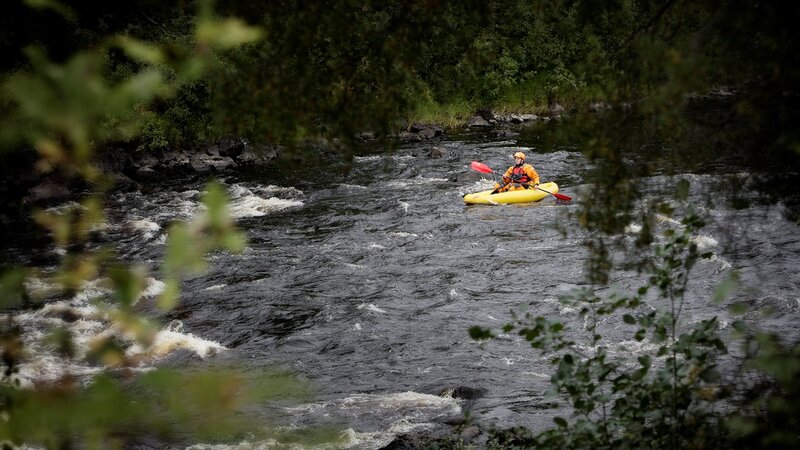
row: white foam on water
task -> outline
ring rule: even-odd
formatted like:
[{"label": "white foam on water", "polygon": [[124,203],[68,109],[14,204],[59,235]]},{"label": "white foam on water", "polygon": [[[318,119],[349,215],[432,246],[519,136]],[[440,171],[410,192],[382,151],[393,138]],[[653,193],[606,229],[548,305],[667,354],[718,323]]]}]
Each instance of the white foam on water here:
[{"label": "white foam on water", "polygon": [[407,213],[410,205],[409,204],[409,203],[398,200],[399,205],[403,208],[405,213]]},{"label": "white foam on water", "polygon": [[550,379],[552,375],[548,374],[535,372],[522,372],[523,375],[533,376],[534,377],[546,379]]},{"label": "white foam on water", "polygon": [[286,200],[275,197],[266,199],[255,196],[246,196],[232,202],[229,206],[230,215],[234,218],[259,217],[273,212],[295,207],[299,207],[304,205],[303,201],[295,200]]},{"label": "white foam on water", "polygon": [[391,425],[387,430],[368,432],[358,432],[350,428],[342,431],[337,441],[328,443],[319,443],[304,445],[295,443],[281,442],[275,439],[270,439],[252,442],[248,440],[230,444],[216,444],[198,443],[185,448],[189,450],[272,450],[276,449],[297,450],[330,450],[349,449],[370,450],[384,447],[393,441],[398,436],[412,432],[429,431],[435,429],[435,425],[430,423],[414,423],[407,420],[399,420]]},{"label": "white foam on water", "polygon": [[388,445],[398,436],[414,432],[428,431],[433,430],[435,426],[430,423],[415,423],[402,419],[390,425],[389,429],[381,431],[360,433],[348,428],[346,435],[348,439],[344,444],[345,448],[352,448],[375,449],[382,448]]},{"label": "white foam on water", "polygon": [[179,193],[178,195],[184,198],[192,199],[196,198],[200,195],[200,191],[196,190],[189,190]]},{"label": "white foam on water", "polygon": [[643,229],[642,225],[636,224],[630,224],[625,227],[624,233],[629,234],[638,234]]},{"label": "white foam on water", "polygon": [[202,358],[207,358],[215,355],[227,349],[217,342],[207,340],[197,337],[190,333],[183,333],[169,329],[165,329],[158,332],[152,345],[148,348],[143,348],[139,343],[135,344],[126,350],[126,355],[139,357],[144,356],[151,358],[157,358],[165,356],[174,351],[180,349],[186,349],[192,351]]},{"label": "white foam on water", "polygon": [[[37,310],[24,312],[15,316],[15,320],[23,327],[22,341],[30,356],[21,366],[19,378],[23,386],[43,381],[54,381],[67,374],[83,377],[100,372],[103,368],[87,360],[87,356],[94,345],[102,340],[113,337],[128,347],[126,354],[146,365],[139,368],[145,370],[152,360],[180,348],[189,349],[204,359],[226,349],[221,344],[184,333],[173,324],[156,334],[154,345],[148,348],[142,348],[133,335],[118,327],[111,319],[115,306],[104,301],[112,292],[107,279],[98,279],[84,284],[83,289],[70,299],[49,302]],[[74,358],[67,359],[55,354],[52,345],[47,344],[46,339],[52,331],[60,327],[66,329],[72,337],[74,348]],[[145,279],[145,286],[139,298],[155,297],[164,291],[165,283],[151,277]],[[31,278],[28,285],[36,289],[49,291],[52,287],[47,281]]]},{"label": "white foam on water", "polygon": [[577,308],[563,303],[556,298],[550,297],[546,297],[541,300],[542,304],[543,303],[555,305],[558,309],[560,315],[572,315],[576,314],[579,310]]},{"label": "white foam on water", "polygon": [[223,288],[227,286],[227,284],[216,284],[218,285],[213,285],[205,288],[201,290],[204,291],[220,290]]},{"label": "white foam on water", "polygon": [[24,282],[24,287],[29,296],[33,299],[39,300],[54,296],[61,293],[63,289],[61,285],[51,280],[30,276]]},{"label": "white foam on water", "polygon": [[353,327],[354,330],[357,331],[361,331],[362,329],[362,327],[360,323],[355,323]]},{"label": "white foam on water", "polygon": [[418,235],[413,233],[403,232],[390,232],[389,235],[395,237],[406,238],[410,237],[414,238],[418,237]]},{"label": "white foam on water", "polygon": [[360,432],[351,430],[346,432],[345,441],[339,448],[373,449],[384,447],[398,435],[422,428],[433,427],[438,418],[456,416],[462,413],[460,401],[449,396],[437,396],[409,391],[408,392],[384,394],[355,394],[348,397],[286,408],[287,415],[300,418],[305,422],[304,416],[322,418],[326,421],[330,418],[358,418],[371,417],[382,421],[383,425],[369,426],[376,431]]},{"label": "white foam on water", "polygon": [[144,238],[148,240],[152,239],[155,235],[161,228],[158,224],[150,220],[144,219],[139,219],[127,222],[127,228],[135,232],[141,233]]},{"label": "white foam on water", "polygon": [[708,236],[698,235],[691,239],[697,246],[699,251],[705,251],[718,246],[718,241]]},{"label": "white foam on water", "polygon": [[378,307],[373,304],[368,304],[362,303],[356,308],[360,310],[365,308],[369,311],[378,313],[385,314],[388,312]]},{"label": "white foam on water", "polygon": [[411,391],[389,394],[355,394],[342,400],[342,407],[347,408],[358,408],[367,406],[382,409],[395,410],[399,408],[404,408],[411,407],[425,409],[442,409],[446,412],[456,414],[460,412],[460,407],[457,401],[451,397],[444,397],[428,394],[419,393]]},{"label": "white foam on water", "polygon": [[609,345],[606,350],[610,356],[629,356],[632,354],[656,354],[661,345],[645,341],[627,340],[611,345]]},{"label": "white foam on water", "polygon": [[411,179],[403,180],[393,180],[384,184],[390,187],[398,188],[402,188],[412,186],[417,186],[427,184],[445,182],[450,181],[445,178],[430,178],[419,176],[416,177]]},{"label": "white foam on water", "polygon": [[370,244],[368,248],[381,250],[387,248],[379,244],[373,242],[373,243]]},{"label": "white foam on water", "polygon": [[383,157],[382,155],[371,155],[369,156],[355,156],[354,159],[355,162],[363,162],[378,161],[384,158]]},{"label": "white foam on water", "polygon": [[59,214],[66,212],[73,209],[77,209],[85,211],[86,209],[84,206],[74,201],[69,201],[69,202],[49,208],[45,209],[45,212]]},{"label": "white foam on water", "polygon": [[366,186],[361,185],[345,184],[340,184],[339,187],[341,188],[351,190],[349,189],[356,190],[365,190],[370,189]]},{"label": "white foam on water", "polygon": [[670,217],[661,214],[657,214],[654,216],[657,221],[661,223],[669,223],[675,225],[680,225],[682,224],[678,221]]},{"label": "white foam on water", "polygon": [[141,292],[140,298],[150,298],[154,297],[163,293],[166,286],[164,282],[151,277],[147,277],[145,281],[147,282],[145,289]]},{"label": "white foam on water", "polygon": [[454,288],[449,291],[448,295],[450,298],[454,298],[458,296],[458,294],[455,288]]},{"label": "white foam on water", "polygon": [[253,192],[248,188],[240,184],[235,184],[227,188],[229,196],[234,199],[253,195]]}]

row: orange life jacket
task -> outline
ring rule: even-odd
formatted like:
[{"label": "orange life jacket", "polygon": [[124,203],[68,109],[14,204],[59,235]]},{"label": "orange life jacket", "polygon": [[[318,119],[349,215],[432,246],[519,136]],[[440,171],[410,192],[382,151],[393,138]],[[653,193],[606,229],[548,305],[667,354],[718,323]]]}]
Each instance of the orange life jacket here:
[{"label": "orange life jacket", "polygon": [[524,165],[519,166],[515,166],[512,171],[511,177],[514,182],[525,183],[532,181],[526,172],[523,167]]}]

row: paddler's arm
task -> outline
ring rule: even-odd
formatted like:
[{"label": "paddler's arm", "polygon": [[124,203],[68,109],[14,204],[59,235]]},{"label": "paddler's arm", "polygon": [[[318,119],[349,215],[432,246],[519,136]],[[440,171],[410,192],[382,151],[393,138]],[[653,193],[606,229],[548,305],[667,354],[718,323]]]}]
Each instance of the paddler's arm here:
[{"label": "paddler's arm", "polygon": [[511,179],[511,175],[513,172],[513,167],[511,167],[503,174],[502,179],[503,183],[501,186],[498,182],[494,189],[490,194],[495,194],[501,189],[506,186],[512,181]]}]

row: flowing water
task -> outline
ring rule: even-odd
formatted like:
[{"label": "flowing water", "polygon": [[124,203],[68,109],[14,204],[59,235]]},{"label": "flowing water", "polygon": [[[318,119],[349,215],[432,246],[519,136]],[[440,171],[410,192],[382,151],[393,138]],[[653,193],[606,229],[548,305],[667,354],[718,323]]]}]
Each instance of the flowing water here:
[{"label": "flowing water", "polygon": [[[402,432],[429,429],[468,410],[477,421],[505,426],[524,425],[538,431],[552,424],[552,416],[569,414],[562,404],[546,396],[551,370],[547,360],[513,333],[481,345],[469,338],[467,329],[475,324],[498,329],[511,318],[510,310],[530,310],[581,329],[576,311],[559,303],[558,296],[585,285],[586,237],[573,216],[592,169],[575,142],[554,142],[548,137],[561,125],[538,123],[501,138],[485,133],[459,133],[434,143],[408,144],[389,154],[363,149],[347,173],[323,160],[309,171],[250,173],[222,177],[238,225],[250,239],[243,255],[213,254],[208,272],[186,280],[179,307],[166,316],[155,350],[129,349],[143,354],[143,369],[159,364],[236,365],[254,374],[275,366],[287,368],[311,380],[317,392],[313,400],[284,411],[291,426],[331,422],[348,430],[347,447],[377,449]],[[784,218],[782,207],[754,201],[745,209],[732,209],[721,202],[709,204],[707,194],[717,189],[717,174],[678,172],[692,183],[691,198],[711,220],[695,242],[714,256],[697,264],[687,297],[686,324],[719,314],[724,328],[731,320],[724,305],[711,303],[715,286],[735,269],[746,287],[741,298],[776,309],[778,314],[765,320],[766,327],[797,337],[800,235],[796,224]],[[156,266],[164,251],[165,229],[172,220],[191,218],[199,209],[203,182],[191,178],[160,181],[146,193],[118,194],[109,201],[109,227],[103,232],[125,259]],[[84,350],[91,338],[108,330],[91,300],[109,293],[98,284],[80,295],[18,316],[36,356],[20,375],[25,382],[53,378],[66,369],[81,375],[98,371],[89,363],[65,363],[35,342],[56,324],[70,327]],[[544,180],[558,182],[562,192],[577,199],[571,204],[558,204],[552,197],[535,204],[504,206],[464,206],[461,195],[491,187],[492,180],[468,177],[470,160],[479,160],[503,171],[521,146]],[[620,323],[604,324],[613,354],[631,354],[648,349]],[[618,257],[611,287],[623,292],[645,283],[644,277]],[[669,190],[675,178],[660,174],[642,179],[645,201]],[[156,271],[141,302],[147,305],[162,287]],[[456,388],[474,388],[482,395],[464,400],[450,394]],[[427,157],[427,149],[434,145],[445,151],[442,158]],[[680,226],[674,220],[662,217],[658,230]],[[744,168],[717,164],[716,169],[738,174]]]}]

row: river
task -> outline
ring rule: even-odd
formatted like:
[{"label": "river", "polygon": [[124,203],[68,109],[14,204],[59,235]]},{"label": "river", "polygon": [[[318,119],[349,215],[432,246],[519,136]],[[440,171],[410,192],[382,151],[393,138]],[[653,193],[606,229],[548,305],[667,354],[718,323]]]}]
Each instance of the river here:
[{"label": "river", "polygon": [[[238,366],[252,375],[273,367],[285,367],[309,380],[317,391],[314,399],[284,412],[291,426],[333,423],[348,431],[347,448],[380,448],[402,432],[430,430],[467,411],[481,424],[522,425],[537,431],[552,425],[552,416],[569,414],[562,403],[546,396],[551,370],[547,360],[513,333],[483,344],[471,340],[466,330],[475,324],[498,329],[511,318],[511,310],[531,310],[580,329],[576,311],[557,302],[559,296],[586,284],[586,232],[577,225],[575,215],[593,169],[576,141],[555,137],[563,125],[553,122],[520,126],[501,136],[487,132],[457,132],[437,141],[402,145],[387,155],[379,146],[359,149],[349,171],[336,161],[315,160],[307,169],[224,175],[220,180],[231,197],[231,212],[250,240],[243,254],[214,253],[207,273],[185,280],[179,308],[162,317],[166,326],[159,336],[160,348],[144,365]],[[736,209],[713,197],[720,192],[718,172],[747,176],[747,169],[723,158],[711,171],[674,167],[673,174],[658,173],[641,178],[644,201],[666,194],[678,177],[691,181],[690,198],[710,220],[695,242],[714,256],[697,264],[687,296],[686,324],[718,314],[724,329],[731,320],[725,305],[710,302],[715,288],[731,271],[738,271],[743,286],[737,299],[774,308],[778,315],[762,319],[765,327],[794,337],[798,336],[800,229],[786,217],[783,205],[764,201],[754,194],[748,207]],[[167,224],[177,219],[190,219],[198,210],[204,182],[196,177],[161,180],[145,192],[115,194],[108,203],[109,226],[104,233],[124,259],[157,267],[163,253]],[[555,181],[575,201],[564,204],[549,198],[535,204],[504,206],[464,206],[462,195],[492,186],[492,180],[468,177],[470,161],[479,160],[500,171],[512,164],[511,155],[521,148],[545,181]],[[87,361],[67,364],[34,341],[58,322],[70,327],[81,346],[104,329],[89,301],[108,292],[99,287],[60,304],[82,320],[64,320],[51,310],[30,311],[18,316],[36,356],[21,375],[28,380],[53,378],[64,370],[87,375],[98,371]],[[605,326],[612,353],[629,354],[645,350],[647,344],[634,341],[619,323]],[[645,277],[618,257],[611,285],[616,290],[636,289]],[[454,398],[449,392],[458,388],[476,389],[478,398]],[[158,273],[153,273],[145,303],[160,291]],[[433,145],[443,150],[441,159],[426,155]],[[658,228],[678,226],[672,219],[662,218]]]}]

